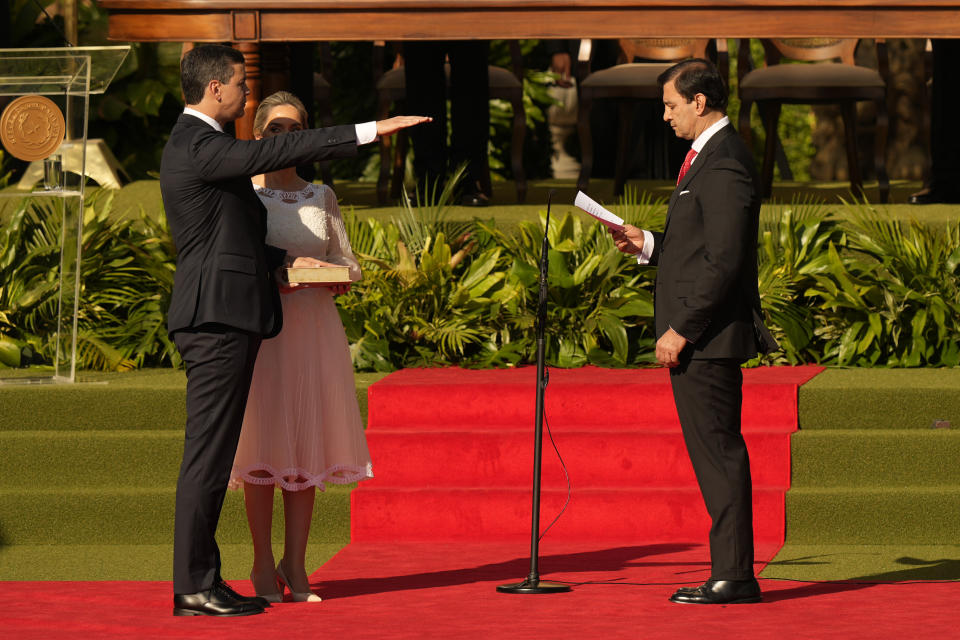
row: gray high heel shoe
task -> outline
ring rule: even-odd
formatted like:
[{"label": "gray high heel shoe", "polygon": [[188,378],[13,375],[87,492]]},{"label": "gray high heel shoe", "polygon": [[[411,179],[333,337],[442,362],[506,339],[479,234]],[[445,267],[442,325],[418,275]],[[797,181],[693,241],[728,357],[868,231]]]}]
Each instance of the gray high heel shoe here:
[{"label": "gray high heel shoe", "polygon": [[280,591],[282,595],[285,588],[290,590],[291,595],[293,602],[308,602],[315,603],[323,601],[321,597],[311,592],[295,592],[289,587],[290,583],[282,569],[282,558],[276,568]]},{"label": "gray high heel shoe", "polygon": [[[279,603],[282,601],[283,593],[283,588],[280,584],[279,576],[275,575],[274,584],[278,591],[274,593],[261,593],[254,587],[257,597],[264,599],[269,603]],[[252,570],[250,576],[251,584],[253,584],[253,571]]]}]

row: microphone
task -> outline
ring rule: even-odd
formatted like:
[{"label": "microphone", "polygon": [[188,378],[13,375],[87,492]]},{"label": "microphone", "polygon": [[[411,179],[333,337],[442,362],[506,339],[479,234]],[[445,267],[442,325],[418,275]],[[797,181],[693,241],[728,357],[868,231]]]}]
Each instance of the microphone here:
[{"label": "microphone", "polygon": [[556,190],[551,188],[548,194],[547,209],[545,227],[542,244],[540,263],[540,286],[539,293],[538,322],[545,322],[547,286],[548,257],[549,245],[548,234],[549,230],[550,212],[552,198]]},{"label": "microphone", "polygon": [[59,34],[61,38],[67,47],[72,47],[75,45],[69,41],[65,33],[49,14],[39,0],[33,0],[33,1],[46,17],[48,24],[52,25]]}]

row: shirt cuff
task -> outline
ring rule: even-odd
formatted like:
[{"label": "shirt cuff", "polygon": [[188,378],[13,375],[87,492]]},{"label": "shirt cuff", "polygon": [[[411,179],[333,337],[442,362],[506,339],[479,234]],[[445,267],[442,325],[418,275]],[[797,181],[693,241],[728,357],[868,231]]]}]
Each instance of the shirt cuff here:
[{"label": "shirt cuff", "polygon": [[651,232],[646,230],[641,230],[643,234],[644,238],[643,248],[636,258],[639,265],[648,265],[654,249],[654,238]]},{"label": "shirt cuff", "polygon": [[371,143],[375,141],[377,137],[377,128],[375,120],[361,124],[355,124],[357,141],[358,146]]},{"label": "shirt cuff", "polygon": [[668,325],[669,329],[674,331],[674,332],[685,340],[688,342],[686,343],[690,343],[690,340],[680,334],[675,330],[672,326]]}]

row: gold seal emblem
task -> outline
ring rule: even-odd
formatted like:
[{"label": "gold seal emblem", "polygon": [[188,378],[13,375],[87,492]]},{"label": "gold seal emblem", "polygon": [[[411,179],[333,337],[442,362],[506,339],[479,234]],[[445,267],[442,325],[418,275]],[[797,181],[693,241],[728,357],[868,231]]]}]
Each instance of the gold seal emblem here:
[{"label": "gold seal emblem", "polygon": [[62,143],[65,133],[65,120],[61,111],[53,101],[40,95],[26,95],[13,100],[6,108],[0,118],[0,140],[13,157],[26,161],[42,160],[52,154]]}]

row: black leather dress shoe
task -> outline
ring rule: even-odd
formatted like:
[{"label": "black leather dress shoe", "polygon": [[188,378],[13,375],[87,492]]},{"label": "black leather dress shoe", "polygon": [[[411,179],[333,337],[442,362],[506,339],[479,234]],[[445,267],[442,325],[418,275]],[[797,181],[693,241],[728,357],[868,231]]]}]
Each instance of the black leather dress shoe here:
[{"label": "black leather dress shoe", "polygon": [[739,604],[760,602],[762,598],[759,586],[755,579],[741,581],[711,580],[695,588],[681,588],[670,597],[670,601],[678,603],[703,604]]},{"label": "black leather dress shoe", "polygon": [[236,600],[243,602],[251,602],[263,608],[268,608],[272,606],[266,599],[258,596],[243,596],[231,588],[228,583],[227,583],[221,579],[218,583],[218,586],[224,591]]},{"label": "black leather dress shoe", "polygon": [[471,192],[473,193],[468,193],[462,196],[460,203],[462,206],[477,207],[484,207],[489,205],[489,197],[481,192]]},{"label": "black leather dress shoe", "polygon": [[192,594],[174,594],[173,616],[198,616],[202,615],[226,617],[245,616],[264,613],[264,608],[252,602],[238,600],[222,589],[219,583],[210,589]]},{"label": "black leather dress shoe", "polygon": [[930,189],[925,189],[910,195],[907,201],[911,204],[916,204],[920,205],[929,204],[956,203],[960,203],[960,192],[935,188]]}]

